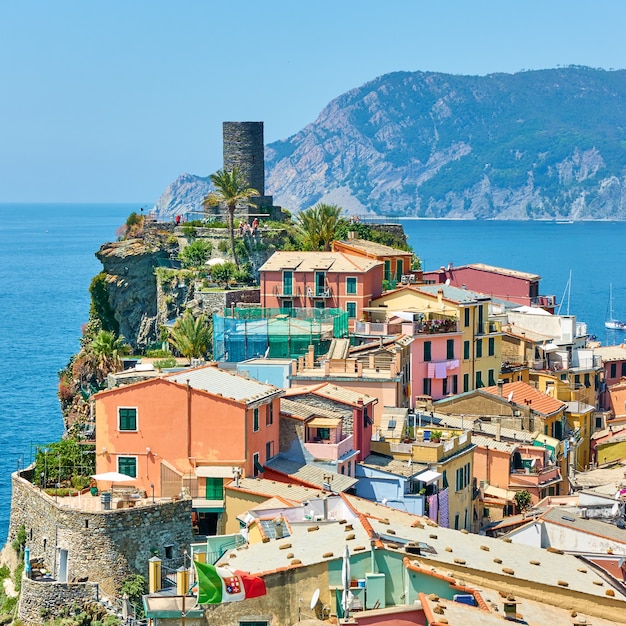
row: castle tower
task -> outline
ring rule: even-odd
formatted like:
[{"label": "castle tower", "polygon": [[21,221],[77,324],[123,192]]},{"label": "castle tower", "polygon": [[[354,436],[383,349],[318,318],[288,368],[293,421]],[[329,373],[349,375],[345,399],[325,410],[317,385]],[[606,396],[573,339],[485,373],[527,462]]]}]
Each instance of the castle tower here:
[{"label": "castle tower", "polygon": [[223,170],[231,170],[235,167],[244,174],[250,187],[257,189],[263,198],[264,194],[264,145],[263,122],[223,122]]}]

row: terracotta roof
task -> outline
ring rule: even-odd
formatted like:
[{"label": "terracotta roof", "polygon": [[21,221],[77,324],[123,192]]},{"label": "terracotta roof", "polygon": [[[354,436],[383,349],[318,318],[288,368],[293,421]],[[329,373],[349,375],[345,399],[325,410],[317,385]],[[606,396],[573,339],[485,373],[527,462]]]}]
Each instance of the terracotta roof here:
[{"label": "terracotta roof", "polygon": [[348,246],[365,253],[380,256],[391,256],[406,255],[411,256],[410,252],[382,244],[367,240],[361,239],[353,239],[349,240],[344,240],[337,242],[344,246]]},{"label": "terracotta roof", "polygon": [[321,407],[315,407],[296,401],[282,397],[280,401],[280,413],[286,415],[304,420],[317,416],[342,419],[342,415],[338,412]]},{"label": "terracotta roof", "polygon": [[619,345],[607,346],[601,346],[594,349],[594,354],[600,356],[603,362],[617,361],[626,360],[626,347],[623,343]]},{"label": "terracotta roof", "polygon": [[382,262],[364,257],[336,252],[277,251],[259,268],[259,272],[270,271],[279,271],[285,269],[290,269],[296,272],[328,271],[335,272],[366,273],[377,265],[382,265]]},{"label": "terracotta roof", "polygon": [[[465,267],[471,268],[496,274],[529,280],[540,280],[541,276],[540,275],[504,268],[481,263],[467,264]],[[452,267],[453,270],[461,268],[459,267]]]},{"label": "terracotta roof", "polygon": [[361,399],[365,406],[375,401],[378,399],[363,393],[357,392],[329,383],[323,383],[318,385],[312,385],[304,387],[293,387],[285,392],[284,396],[289,397],[311,394],[323,397],[353,406],[358,406]]},{"label": "terracotta roof", "polygon": [[[511,393],[511,402],[521,406],[530,406],[533,411],[547,416],[558,412],[566,408],[566,404],[539,391],[526,383],[519,381],[509,383],[505,383],[502,387],[502,396],[506,401]],[[480,391],[495,396],[500,396],[500,390],[497,385],[481,389]]]}]

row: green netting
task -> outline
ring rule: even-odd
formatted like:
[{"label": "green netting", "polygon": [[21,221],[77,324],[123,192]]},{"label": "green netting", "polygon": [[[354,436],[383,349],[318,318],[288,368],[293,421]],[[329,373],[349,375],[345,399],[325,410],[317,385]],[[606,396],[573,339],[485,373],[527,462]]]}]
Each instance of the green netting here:
[{"label": "green netting", "polygon": [[298,309],[237,308],[224,311],[224,315],[214,314],[214,359],[221,361],[237,362],[251,358],[267,356],[274,358],[295,358],[305,355],[310,345],[314,346],[316,356],[323,354],[328,350],[329,340],[321,340],[324,335],[339,338],[348,336],[348,313],[339,309]]}]

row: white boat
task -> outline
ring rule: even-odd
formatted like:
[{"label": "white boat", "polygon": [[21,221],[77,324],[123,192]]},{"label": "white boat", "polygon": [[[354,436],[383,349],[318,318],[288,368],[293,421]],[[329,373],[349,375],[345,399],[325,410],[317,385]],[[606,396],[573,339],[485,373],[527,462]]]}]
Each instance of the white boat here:
[{"label": "white boat", "polygon": [[605,328],[613,330],[626,330],[626,324],[624,321],[618,320],[613,317],[613,305],[612,286],[612,282],[610,285],[609,314],[605,324]]}]

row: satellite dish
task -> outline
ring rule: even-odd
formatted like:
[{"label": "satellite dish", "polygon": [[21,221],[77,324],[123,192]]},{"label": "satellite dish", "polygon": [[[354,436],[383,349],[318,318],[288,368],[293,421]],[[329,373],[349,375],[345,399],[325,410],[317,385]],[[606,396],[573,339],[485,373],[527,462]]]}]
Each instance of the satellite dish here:
[{"label": "satellite dish", "polygon": [[449,286],[451,281],[450,282],[450,278],[447,278],[445,282],[445,286]]},{"label": "satellite dish", "polygon": [[320,589],[318,588],[317,587],[313,593],[310,604],[310,609],[313,611],[319,600],[320,593]]},{"label": "satellite dish", "polygon": [[513,397],[513,391],[511,391],[508,395],[507,401],[510,402],[511,402],[511,401]]}]

